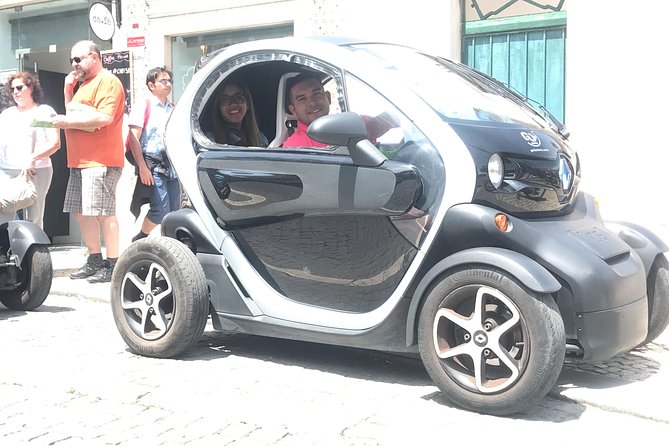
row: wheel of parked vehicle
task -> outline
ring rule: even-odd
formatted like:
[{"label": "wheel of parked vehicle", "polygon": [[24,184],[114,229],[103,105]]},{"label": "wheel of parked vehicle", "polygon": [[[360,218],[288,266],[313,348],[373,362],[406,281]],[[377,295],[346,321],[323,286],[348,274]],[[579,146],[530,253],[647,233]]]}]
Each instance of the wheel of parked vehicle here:
[{"label": "wheel of parked vehicle", "polygon": [[648,334],[646,339],[642,345],[646,344],[652,341],[662,334],[669,324],[669,260],[661,253],[654,261],[650,270],[647,281],[647,289],[649,304],[649,321]]},{"label": "wheel of parked vehicle", "polygon": [[22,310],[27,311],[32,310],[40,306],[46,299],[50,291],[53,275],[53,270],[51,257],[47,246],[33,245],[28,250],[22,261],[21,267],[18,278],[22,282],[18,287],[12,290],[0,291],[0,302],[8,308],[15,310]]},{"label": "wheel of parked vehicle", "polygon": [[418,339],[421,358],[431,378],[448,399],[468,410],[497,415],[507,415],[523,411],[537,402],[552,388],[561,371],[565,354],[565,329],[556,304],[550,295],[539,294],[526,289],[509,276],[499,271],[485,268],[461,269],[444,278],[433,287],[425,301],[419,318]]},{"label": "wheel of parked vehicle", "polygon": [[209,306],[208,290],[204,273],[194,254],[182,242],[166,237],[144,239],[133,243],[118,260],[113,272],[111,284],[111,302],[114,319],[120,334],[132,351],[140,355],[163,358],[174,357],[183,353],[199,339],[206,324]]}]

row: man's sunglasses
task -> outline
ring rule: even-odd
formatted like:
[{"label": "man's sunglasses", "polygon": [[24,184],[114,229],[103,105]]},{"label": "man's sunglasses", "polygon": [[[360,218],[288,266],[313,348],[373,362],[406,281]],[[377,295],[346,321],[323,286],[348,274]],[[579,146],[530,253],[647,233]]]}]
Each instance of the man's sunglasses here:
[{"label": "man's sunglasses", "polygon": [[71,65],[73,62],[78,64],[83,60],[87,58],[93,54],[94,53],[89,53],[89,54],[83,57],[74,57],[69,59]]},{"label": "man's sunglasses", "polygon": [[166,85],[171,84],[173,83],[172,79],[162,79],[155,82],[160,83],[164,86],[168,86]]},{"label": "man's sunglasses", "polygon": [[9,88],[13,91],[16,91],[21,92],[25,85],[16,85]]}]

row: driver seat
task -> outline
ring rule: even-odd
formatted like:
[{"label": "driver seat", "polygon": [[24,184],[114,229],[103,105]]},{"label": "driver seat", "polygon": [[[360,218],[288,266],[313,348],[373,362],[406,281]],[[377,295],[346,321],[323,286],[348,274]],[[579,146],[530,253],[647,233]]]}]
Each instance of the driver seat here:
[{"label": "driver seat", "polygon": [[278,85],[276,109],[276,133],[274,139],[270,142],[269,147],[280,147],[283,142],[289,137],[297,126],[297,118],[287,110],[286,84],[287,80],[301,73],[296,72],[289,72],[282,75],[279,81]]}]

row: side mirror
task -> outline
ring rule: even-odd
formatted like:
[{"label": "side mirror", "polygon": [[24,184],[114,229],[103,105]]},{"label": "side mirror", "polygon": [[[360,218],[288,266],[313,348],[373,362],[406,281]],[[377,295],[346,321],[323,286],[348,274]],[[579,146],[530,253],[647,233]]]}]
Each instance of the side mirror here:
[{"label": "side mirror", "polygon": [[324,116],[311,123],[306,133],[313,139],[320,142],[331,145],[346,146],[355,165],[370,167],[375,167],[384,163],[387,159],[368,139],[367,129],[363,120],[357,113],[351,112],[345,112]]}]

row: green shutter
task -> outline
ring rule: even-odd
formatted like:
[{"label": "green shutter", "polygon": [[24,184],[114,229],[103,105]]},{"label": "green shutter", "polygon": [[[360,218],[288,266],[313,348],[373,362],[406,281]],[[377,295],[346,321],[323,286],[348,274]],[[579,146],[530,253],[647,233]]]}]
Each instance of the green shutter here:
[{"label": "green shutter", "polygon": [[553,114],[564,122],[565,74],[565,52],[566,26],[557,28],[535,29],[525,31],[501,32],[486,34],[478,34],[466,37],[464,43],[466,64],[503,82],[527,97],[542,104]]}]

